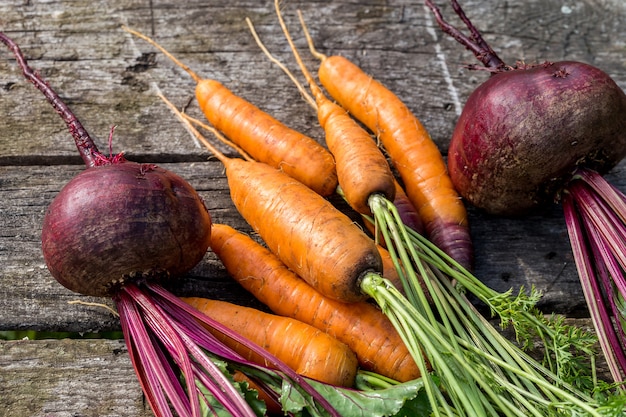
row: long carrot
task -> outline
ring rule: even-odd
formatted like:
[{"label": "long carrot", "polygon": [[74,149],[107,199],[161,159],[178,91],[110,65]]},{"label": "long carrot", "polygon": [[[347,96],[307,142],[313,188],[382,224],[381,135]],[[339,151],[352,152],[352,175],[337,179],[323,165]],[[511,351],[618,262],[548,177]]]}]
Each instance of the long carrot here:
[{"label": "long carrot", "polygon": [[[328,99],[317,84],[304,64],[280,13],[279,1],[275,0],[276,13],[282,29],[297,62],[307,82],[314,97],[313,105],[317,112],[319,122],[325,132],[326,144],[335,158],[338,180],[345,198],[352,208],[363,214],[371,214],[369,199],[374,194],[381,194],[392,201],[395,194],[394,177],[386,158],[368,132],[363,129],[343,108]],[[258,44],[269,59],[278,64],[294,81],[301,91],[304,90],[284,66],[266,49],[256,33],[249,19],[247,19],[250,29]]]},{"label": "long carrot", "polygon": [[338,210],[328,201],[301,183],[282,172],[264,163],[226,157],[199,133],[192,125],[165,97],[161,97],[187,127],[225,166],[232,200],[238,210],[250,225],[263,239],[271,250],[287,265],[317,290],[330,297],[347,302],[352,302],[367,298],[360,289],[360,281],[369,272],[382,272],[382,261],[374,243],[348,216]]},{"label": "long carrot", "polygon": [[[266,313],[254,308],[246,307],[227,302],[197,297],[182,297],[183,301],[210,317],[275,355],[296,372],[307,377],[330,384],[349,387],[353,386],[357,371],[358,363],[354,352],[345,344],[319,329],[292,318]],[[220,340],[250,361],[267,366],[258,355],[218,332],[209,330]]]},{"label": "long carrot", "polygon": [[213,126],[251,155],[255,160],[264,162],[287,173],[323,196],[334,194],[338,182],[333,156],[317,141],[285,125],[250,102],[238,96],[218,81],[210,79],[204,79],[191,70],[188,66],[181,62],[163,47],[147,36],[124,26],[123,29],[151,44],[189,74],[196,83],[196,99],[205,116]]},{"label": "long carrot", "polygon": [[473,264],[473,247],[470,236],[466,209],[450,179],[442,155],[425,128],[399,97],[347,59],[341,56],[327,56],[315,50],[311,37],[307,30],[301,13],[299,13],[302,25],[311,51],[321,62],[318,72],[319,80],[329,94],[353,116],[365,125],[379,137],[392,162],[402,177],[408,196],[418,210],[430,240],[464,266],[471,268]]},{"label": "long carrot", "polygon": [[[369,135],[343,108],[329,100],[324,94],[303,62],[283,19],[280,9],[279,0],[275,0],[275,7],[279,22],[296,60],[314,96],[311,98],[289,70],[269,52],[260,39],[249,18],[246,20],[257,43],[270,60],[278,65],[294,82],[305,99],[317,110],[320,123],[326,134],[326,143],[335,158],[341,191],[347,201],[355,211],[368,215],[372,213],[368,203],[369,199],[373,194],[380,193],[394,203],[405,225],[420,233],[424,232],[422,220],[402,187],[394,177],[384,155]],[[373,223],[365,221],[366,227],[374,229]]]},{"label": "long carrot", "polygon": [[396,330],[384,314],[374,305],[366,301],[347,304],[323,296],[285,266],[273,253],[250,237],[227,225],[215,224],[212,227],[211,249],[219,258],[232,277],[275,313],[300,320],[328,333],[349,346],[356,354],[361,367],[403,382],[418,378],[420,373],[418,368]]}]

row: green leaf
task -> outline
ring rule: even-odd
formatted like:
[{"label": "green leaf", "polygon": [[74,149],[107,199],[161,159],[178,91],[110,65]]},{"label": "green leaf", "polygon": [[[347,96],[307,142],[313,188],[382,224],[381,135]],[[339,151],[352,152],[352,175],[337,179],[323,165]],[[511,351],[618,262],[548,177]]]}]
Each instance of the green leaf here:
[{"label": "green leaf", "polygon": [[309,403],[305,397],[305,395],[299,391],[287,380],[283,380],[281,392],[281,397],[280,397],[282,408],[285,413],[289,412],[296,413],[296,415],[306,408]]},{"label": "green leaf", "polygon": [[430,411],[429,402],[424,392],[422,380],[418,379],[379,390],[364,391],[340,388],[311,381],[316,390],[322,394],[342,415],[354,417],[367,417],[406,416],[416,417],[429,415]]}]

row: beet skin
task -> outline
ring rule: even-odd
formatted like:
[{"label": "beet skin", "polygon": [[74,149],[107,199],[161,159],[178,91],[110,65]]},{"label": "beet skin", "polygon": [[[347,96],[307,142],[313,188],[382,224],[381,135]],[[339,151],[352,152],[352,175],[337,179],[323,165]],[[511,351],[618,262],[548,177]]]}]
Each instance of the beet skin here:
[{"label": "beet skin", "polygon": [[516,215],[524,213],[537,206],[553,200],[579,165],[603,173],[607,172],[626,155],[626,95],[605,72],[584,63],[564,61],[497,73],[476,89],[469,98],[454,131],[449,148],[448,165],[452,180],[460,194],[472,204],[491,213],[503,215]]},{"label": "beet skin", "polygon": [[155,165],[130,162],[123,162],[88,168],[70,181],[55,198],[47,210],[42,227],[42,246],[45,260],[52,275],[63,285],[73,291],[92,296],[111,296],[123,282],[129,279],[155,278],[180,275],[192,269],[203,257],[209,245],[211,220],[208,211],[194,189],[182,178]]}]

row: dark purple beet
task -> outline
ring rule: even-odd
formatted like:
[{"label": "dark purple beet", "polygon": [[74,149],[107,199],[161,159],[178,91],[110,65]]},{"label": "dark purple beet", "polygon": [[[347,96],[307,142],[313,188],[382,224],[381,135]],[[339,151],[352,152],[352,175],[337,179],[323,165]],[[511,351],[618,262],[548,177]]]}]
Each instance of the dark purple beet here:
[{"label": "dark purple beet", "polygon": [[210,239],[210,217],[194,189],[182,178],[155,165],[122,162],[87,169],[71,180],[61,191],[48,208],[42,227],[42,247],[47,266],[53,276],[64,286],[76,292],[94,296],[111,296],[125,280],[183,274],[193,268],[205,255]]},{"label": "dark purple beet", "polygon": [[87,168],[64,187],[47,209],[42,228],[42,246],[44,258],[51,273],[62,285],[74,291],[93,296],[114,296],[117,290],[130,279],[154,279],[180,275],[190,270],[202,259],[210,244],[210,215],[196,191],[178,175],[151,164],[142,164],[126,161],[121,154],[107,156],[100,152],[88,133],[69,108],[49,85],[29,67],[18,46],[10,39],[0,32],[0,40],[12,50],[25,77],[41,91],[66,123]]},{"label": "dark purple beet", "polygon": [[451,178],[460,194],[472,204],[491,213],[511,215],[524,213],[537,206],[551,201],[571,178],[577,167],[582,166],[603,173],[607,172],[626,155],[626,95],[606,73],[592,66],[577,62],[566,61],[540,65],[527,69],[513,69],[495,74],[471,94],[457,123],[449,146],[448,163]]},{"label": "dark purple beet", "polygon": [[440,11],[430,0],[426,0],[443,31],[454,38],[473,53],[492,75],[471,94],[456,125],[449,147],[448,166],[451,178],[458,192],[472,204],[493,214],[513,215],[522,214],[537,206],[558,199],[560,191],[572,178],[577,168],[581,167],[605,173],[618,163],[626,154],[626,95],[606,73],[596,67],[578,62],[566,61],[533,65],[518,64],[514,67],[506,65],[486,42],[466,16],[456,0],[450,0],[453,9],[469,29],[470,35],[466,36],[443,19]]}]

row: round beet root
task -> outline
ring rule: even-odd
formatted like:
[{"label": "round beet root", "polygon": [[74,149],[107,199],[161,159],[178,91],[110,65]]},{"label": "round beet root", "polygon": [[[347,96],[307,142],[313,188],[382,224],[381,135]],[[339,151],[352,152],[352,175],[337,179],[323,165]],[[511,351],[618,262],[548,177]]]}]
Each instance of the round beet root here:
[{"label": "round beet root", "polygon": [[471,203],[491,213],[508,215],[521,213],[553,199],[579,166],[605,173],[626,156],[626,95],[607,74],[597,68],[583,63],[565,61],[506,71],[495,74],[472,93],[455,128],[449,149],[448,162],[451,177],[459,193]]},{"label": "round beet root", "polygon": [[186,181],[171,172],[150,164],[123,162],[87,169],[71,180],[51,203],[45,216],[42,229],[42,244],[45,261],[52,275],[64,286],[79,293],[96,296],[111,296],[123,282],[130,278],[138,279],[143,276],[154,279],[162,275],[179,275],[193,268],[203,258],[210,242],[210,216],[196,192]]},{"label": "round beet root", "polygon": [[[42,228],[42,245],[44,258],[51,273],[62,285],[79,293],[96,296],[112,296],[131,278],[160,278],[166,276],[183,274],[193,268],[202,258],[209,247],[211,220],[209,213],[195,190],[182,178],[155,165],[129,162],[120,154],[108,156],[100,152],[89,134],[71,110],[45,80],[28,65],[19,47],[12,39],[0,32],[0,41],[12,50],[24,76],[41,91],[67,125],[87,169],[68,183],[50,205],[45,216]],[[113,128],[108,142],[111,149]]]}]

